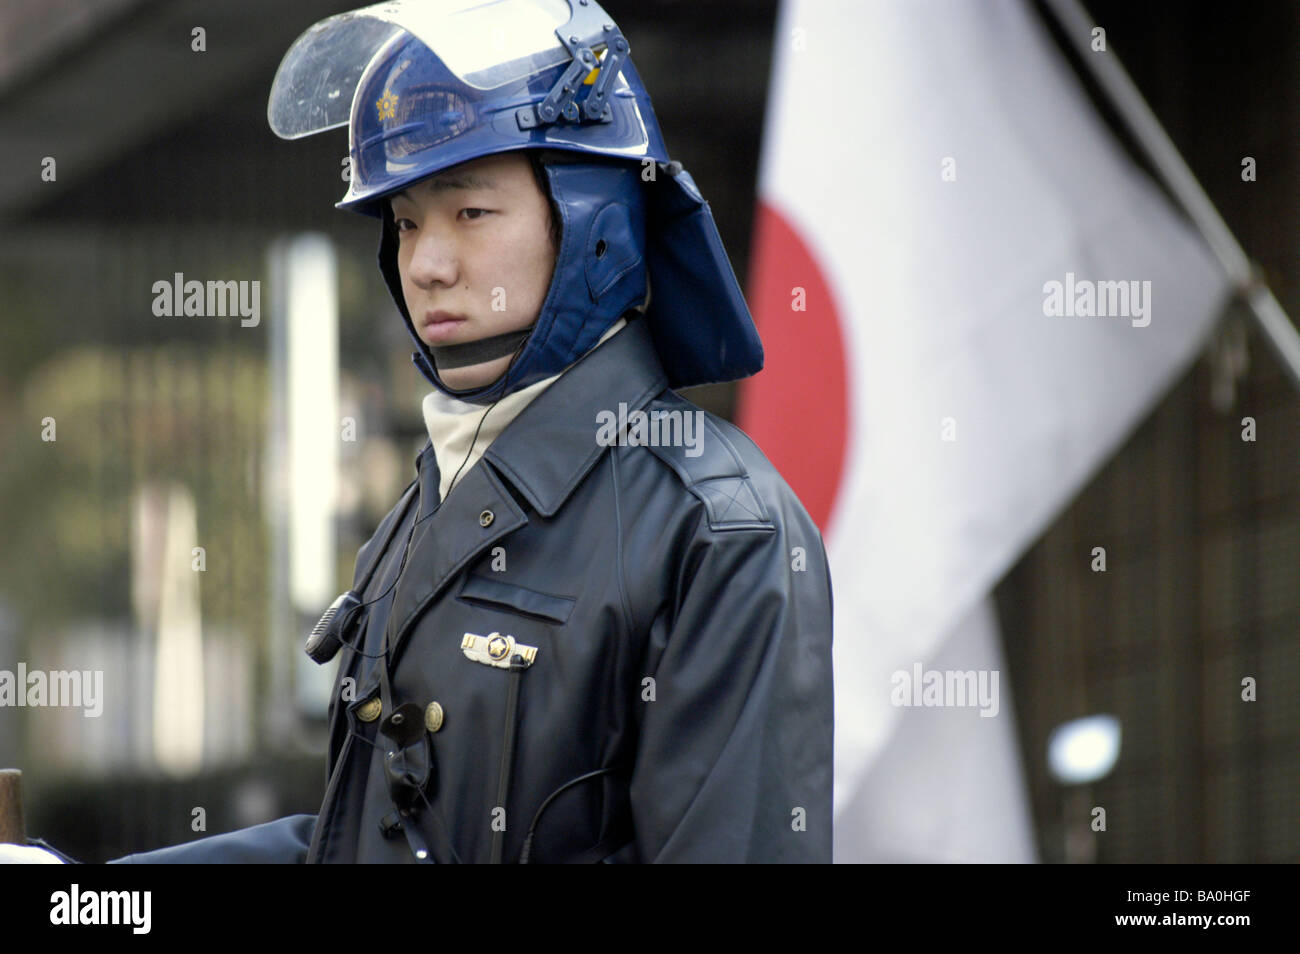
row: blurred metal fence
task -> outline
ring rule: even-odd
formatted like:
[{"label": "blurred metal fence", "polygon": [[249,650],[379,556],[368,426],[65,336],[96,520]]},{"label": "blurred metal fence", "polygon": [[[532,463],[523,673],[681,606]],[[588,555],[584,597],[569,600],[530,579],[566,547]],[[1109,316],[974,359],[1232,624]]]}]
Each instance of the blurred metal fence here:
[{"label": "blurred metal fence", "polygon": [[[1300,679],[1300,401],[1259,339],[1251,335],[1251,372],[1240,381],[1237,399],[1227,414],[1211,406],[1211,361],[1202,360],[998,588],[999,602],[1044,861],[1065,860],[1068,832],[1088,831],[1094,808],[1106,809],[1106,832],[1088,840],[1099,862],[1280,862],[1300,860],[1300,697],[1294,690]],[[1096,712],[1119,716],[1123,733],[1119,761],[1112,774],[1079,793],[1051,781],[1046,761],[1048,735],[1058,724]],[[1258,440],[1243,441],[1241,419],[1256,419]],[[1095,547],[1106,548],[1106,572],[1093,570]],[[1257,683],[1257,702],[1243,701],[1247,678]]]}]

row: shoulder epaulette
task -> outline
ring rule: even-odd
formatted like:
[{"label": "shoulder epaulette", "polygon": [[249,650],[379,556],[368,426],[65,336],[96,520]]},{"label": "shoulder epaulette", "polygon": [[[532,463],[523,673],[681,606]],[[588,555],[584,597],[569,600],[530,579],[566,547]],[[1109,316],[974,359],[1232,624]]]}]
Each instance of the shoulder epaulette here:
[{"label": "shoulder epaulette", "polygon": [[670,433],[684,439],[651,441],[646,447],[674,471],[687,489],[705,504],[711,530],[775,529],[738,452],[708,414],[673,392],[666,392],[646,406],[652,435]]}]

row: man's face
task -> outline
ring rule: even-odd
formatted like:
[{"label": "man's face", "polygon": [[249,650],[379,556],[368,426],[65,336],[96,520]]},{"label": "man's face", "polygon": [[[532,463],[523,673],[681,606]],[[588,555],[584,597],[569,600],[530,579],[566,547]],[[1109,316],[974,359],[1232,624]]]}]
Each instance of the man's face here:
[{"label": "man's face", "polygon": [[[399,237],[398,263],[406,306],[419,337],[431,346],[456,345],[526,328],[536,321],[549,286],[556,254],[550,239],[550,207],[535,178],[529,160],[520,153],[506,153],[466,162],[415,183],[392,198],[392,210]],[[512,357],[508,355],[473,365],[437,370],[441,381],[454,391],[489,385],[504,373]]]}]

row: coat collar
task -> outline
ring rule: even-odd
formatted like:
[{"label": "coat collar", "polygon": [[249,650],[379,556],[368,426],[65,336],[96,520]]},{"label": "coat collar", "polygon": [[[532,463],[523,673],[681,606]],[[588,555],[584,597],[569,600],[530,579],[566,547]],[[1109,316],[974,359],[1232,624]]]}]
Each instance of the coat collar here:
[{"label": "coat collar", "polygon": [[483,455],[544,518],[554,516],[606,448],[596,443],[597,414],[604,409],[617,413],[621,402],[631,409],[641,408],[667,386],[667,379],[644,319],[635,320],[571,367],[509,425]]},{"label": "coat collar", "polygon": [[606,410],[617,413],[621,402],[630,410],[642,408],[667,386],[667,378],[644,320],[636,320],[578,361],[515,418],[490,446],[478,463],[465,472],[438,507],[438,474],[431,443],[420,453],[420,521],[411,538],[408,566],[394,595],[388,638],[396,655],[411,622],[454,575],[490,549],[499,540],[528,522],[528,517],[507,485],[546,519],[555,515],[607,448],[596,442],[598,412]]}]

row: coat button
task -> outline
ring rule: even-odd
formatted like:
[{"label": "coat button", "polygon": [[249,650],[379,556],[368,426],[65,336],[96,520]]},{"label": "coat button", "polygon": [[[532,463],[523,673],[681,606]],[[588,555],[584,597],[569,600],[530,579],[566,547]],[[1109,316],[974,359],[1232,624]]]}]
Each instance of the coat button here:
[{"label": "coat button", "polygon": [[436,701],[431,701],[426,708],[424,720],[426,729],[431,732],[435,732],[439,731],[443,724],[444,714],[442,706]]},{"label": "coat button", "polygon": [[482,527],[487,527],[494,521],[494,513],[490,510],[483,510],[479,516],[479,522]]},{"label": "coat button", "polygon": [[356,711],[357,717],[363,722],[371,722],[378,718],[382,709],[382,702],[378,697],[374,697],[359,706]]}]

